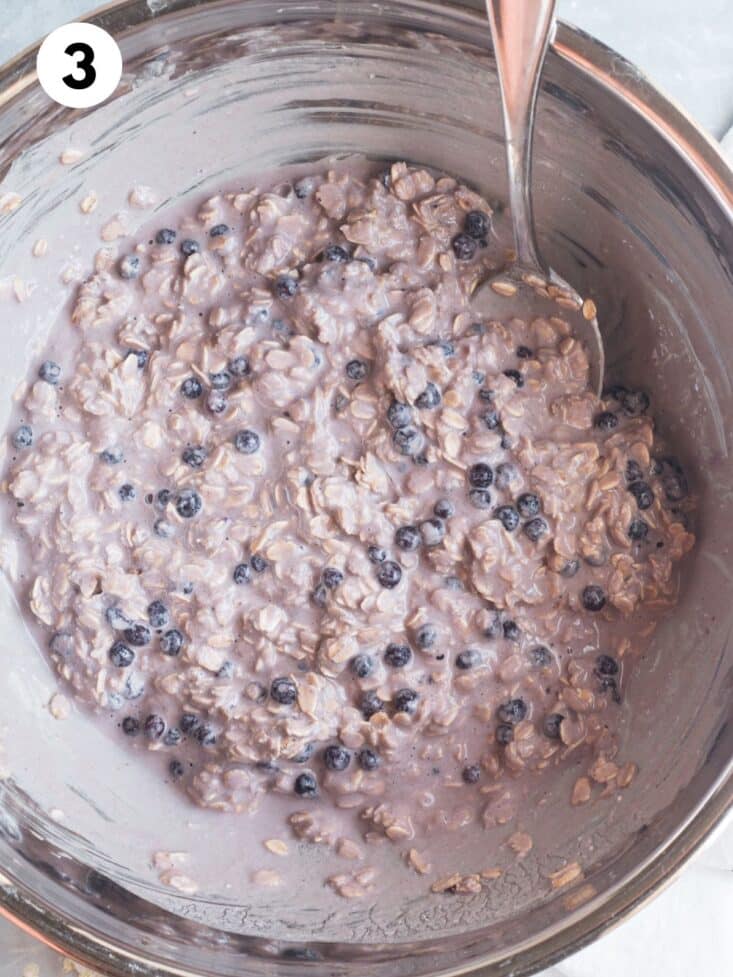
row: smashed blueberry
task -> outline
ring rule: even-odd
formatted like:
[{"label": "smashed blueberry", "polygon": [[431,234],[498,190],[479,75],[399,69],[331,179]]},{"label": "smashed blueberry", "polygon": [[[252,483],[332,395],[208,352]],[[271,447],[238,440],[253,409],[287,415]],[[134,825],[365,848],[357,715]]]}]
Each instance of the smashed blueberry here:
[{"label": "smashed blueberry", "polygon": [[125,638],[128,643],[136,647],[142,647],[150,643],[152,639],[152,631],[147,625],[141,622],[135,622],[128,627],[124,633]]},{"label": "smashed blueberry", "polygon": [[479,782],[481,773],[481,770],[479,766],[474,764],[465,767],[462,772],[462,778],[466,784],[475,784]]},{"label": "smashed blueberry", "polygon": [[503,632],[503,628],[500,616],[498,612],[494,612],[489,622],[483,629],[483,635],[487,640],[492,640],[500,636]]},{"label": "smashed blueberry", "polygon": [[648,524],[640,518],[633,519],[628,528],[627,533],[630,539],[638,542],[643,541],[647,537],[649,530]]},{"label": "smashed blueberry", "polygon": [[161,630],[167,627],[170,622],[170,614],[167,608],[163,602],[159,600],[155,600],[147,607],[148,620],[153,629],[157,630]]},{"label": "smashed blueberry", "polygon": [[357,755],[357,760],[361,769],[365,771],[371,771],[375,769],[379,766],[380,760],[378,754],[373,750],[369,748],[362,748]]},{"label": "smashed blueberry", "polygon": [[195,713],[186,712],[181,715],[181,718],[179,724],[181,731],[186,735],[194,734],[201,727],[201,720]]},{"label": "smashed blueberry", "polygon": [[548,667],[552,662],[552,656],[550,650],[544,645],[538,645],[530,650],[529,654],[533,664],[537,667]]},{"label": "smashed blueberry", "polygon": [[505,723],[497,724],[495,731],[495,736],[496,742],[500,745],[505,746],[511,743],[514,738],[514,731],[512,726]]},{"label": "smashed blueberry", "polygon": [[453,238],[451,243],[454,254],[457,259],[463,261],[472,259],[475,256],[477,248],[477,241],[466,233],[459,233]]},{"label": "smashed blueberry", "polygon": [[512,463],[506,462],[498,464],[495,470],[495,484],[497,488],[504,490],[510,487],[510,485],[518,479],[518,471]]},{"label": "smashed blueberry", "polygon": [[47,360],[42,363],[39,369],[38,375],[40,379],[54,386],[59,383],[61,376],[61,368],[59,364],[51,360]]},{"label": "smashed blueberry", "polygon": [[217,735],[209,724],[201,724],[194,732],[194,737],[200,745],[206,747],[215,745],[217,741]]},{"label": "smashed blueberry", "polygon": [[643,391],[624,391],[618,398],[624,411],[627,415],[635,417],[644,414],[648,409],[650,405],[650,399],[647,393]]},{"label": "smashed blueberry", "polygon": [[499,413],[494,409],[486,411],[482,416],[482,419],[487,429],[492,430],[499,428],[501,422]]},{"label": "smashed blueberry", "polygon": [[293,762],[298,763],[305,763],[312,757],[315,752],[315,743],[309,742],[304,745],[297,755],[293,758]]},{"label": "smashed blueberry", "polygon": [[373,691],[371,690],[364,693],[360,700],[360,709],[363,715],[366,719],[370,719],[375,714],[384,710],[384,701]]},{"label": "smashed blueberry", "polygon": [[198,492],[192,489],[184,489],[176,496],[175,503],[175,507],[178,514],[181,518],[191,518],[197,515],[202,509],[202,500]]},{"label": "smashed blueberry", "polygon": [[580,562],[576,559],[571,559],[564,564],[560,571],[560,576],[566,579],[569,579],[575,576],[578,572],[580,568]]},{"label": "smashed blueberry", "polygon": [[478,488],[487,488],[492,485],[494,476],[493,471],[489,465],[483,462],[479,462],[471,466],[468,471],[468,480],[471,485]]},{"label": "smashed blueberry", "polygon": [[298,693],[296,683],[288,677],[278,677],[272,681],[270,689],[270,696],[276,702],[282,705],[291,705],[296,701]]},{"label": "smashed blueberry", "polygon": [[541,502],[538,496],[532,493],[522,493],[516,501],[516,507],[521,517],[527,519],[538,515],[541,510]]},{"label": "smashed blueberry", "polygon": [[415,405],[421,409],[432,409],[438,406],[441,402],[441,394],[439,388],[433,382],[428,382],[425,389],[415,400]]},{"label": "smashed blueberry", "polygon": [[360,360],[350,360],[346,365],[345,371],[348,378],[355,381],[360,381],[365,379],[368,373],[368,368],[366,363]]},{"label": "smashed blueberry", "polygon": [[182,461],[190,467],[196,469],[202,467],[207,456],[206,449],[201,445],[187,447],[182,454]]},{"label": "smashed blueberry", "polygon": [[192,239],[183,239],[180,246],[182,254],[187,257],[200,252],[200,244],[196,241]]},{"label": "smashed blueberry", "polygon": [[340,745],[328,745],[324,751],[324,763],[327,769],[337,772],[341,772],[347,769],[351,760],[351,756],[350,752]]},{"label": "smashed blueberry", "polygon": [[409,525],[400,527],[396,530],[394,538],[395,544],[401,549],[405,551],[415,551],[421,546],[421,536],[417,527]]},{"label": "smashed blueberry", "polygon": [[118,495],[121,501],[125,502],[134,500],[136,497],[136,491],[133,485],[129,483],[126,483],[118,488]]},{"label": "smashed blueberry", "polygon": [[194,377],[187,377],[182,383],[180,388],[182,395],[188,399],[197,399],[203,394],[203,387],[200,381]]},{"label": "smashed blueberry", "polygon": [[164,744],[168,746],[176,746],[181,742],[183,735],[178,727],[170,727],[166,732],[164,738]]},{"label": "smashed blueberry", "polygon": [[419,627],[415,634],[415,641],[419,648],[424,649],[428,649],[434,646],[437,640],[437,630],[433,624],[427,623]]},{"label": "smashed blueberry", "polygon": [[607,654],[600,654],[596,660],[596,669],[599,675],[608,676],[614,676],[618,674],[619,670],[619,665],[615,658]]},{"label": "smashed blueberry", "polygon": [[634,482],[643,480],[643,473],[641,467],[637,461],[633,459],[628,459],[625,470],[625,478],[627,486],[632,484]]},{"label": "smashed blueberry", "polygon": [[528,709],[524,700],[520,698],[514,698],[500,705],[497,710],[497,717],[503,723],[513,725],[521,721],[526,717]]},{"label": "smashed blueberry", "polygon": [[395,711],[399,713],[414,714],[417,709],[419,698],[419,694],[414,690],[407,688],[397,690],[392,700]]},{"label": "smashed blueberry", "polygon": [[101,452],[99,457],[105,464],[114,465],[121,463],[123,459],[123,453],[122,449],[116,448],[106,449]]},{"label": "smashed blueberry", "polygon": [[130,626],[132,622],[118,607],[114,606],[106,608],[105,615],[107,622],[113,630],[124,630]]},{"label": "smashed blueberry", "polygon": [[299,285],[298,281],[291,276],[279,276],[275,283],[274,289],[276,297],[283,299],[292,298],[297,292]]},{"label": "smashed blueberry", "polygon": [[406,645],[399,645],[391,642],[387,647],[384,653],[384,659],[387,665],[393,668],[401,668],[406,666],[410,661],[412,657],[411,649]]},{"label": "smashed blueberry", "polygon": [[340,263],[347,263],[350,259],[349,252],[342,246],[333,244],[326,247],[323,253],[324,259],[329,262]]},{"label": "smashed blueberry", "polygon": [[127,255],[120,260],[118,267],[120,277],[125,280],[131,280],[135,279],[140,275],[141,265],[140,257],[136,255]]},{"label": "smashed blueberry", "polygon": [[350,668],[352,672],[357,678],[362,679],[367,678],[372,672],[374,668],[374,660],[369,654],[359,653],[350,660]]},{"label": "smashed blueberry", "polygon": [[377,579],[381,586],[387,589],[393,589],[400,583],[402,576],[402,569],[400,565],[394,561],[390,560],[386,560],[378,566],[377,573]]},{"label": "smashed blueberry", "polygon": [[127,668],[132,664],[135,658],[135,652],[128,646],[120,641],[115,641],[108,652],[109,659],[114,666],[118,668]]},{"label": "smashed blueberry", "polygon": [[210,374],[210,382],[213,389],[218,390],[227,390],[231,385],[232,380],[231,375],[226,369],[225,370]]},{"label": "smashed blueberry", "polygon": [[314,589],[311,595],[311,599],[319,608],[325,608],[327,603],[328,591],[326,587],[323,583],[319,583]]},{"label": "smashed blueberry", "polygon": [[558,713],[547,714],[543,721],[543,733],[550,739],[559,739],[561,732],[561,725],[565,717]]},{"label": "smashed blueberry", "polygon": [[480,241],[487,238],[491,227],[489,216],[482,211],[474,210],[467,213],[465,220],[464,227],[465,234],[474,239]]},{"label": "smashed blueberry", "polygon": [[520,519],[519,514],[513,506],[509,505],[501,505],[494,510],[494,517],[500,520],[504,528],[509,532],[514,532],[519,524]]},{"label": "smashed blueberry", "polygon": [[493,402],[495,396],[494,391],[488,388],[483,388],[478,391],[479,398],[484,401],[489,403]]},{"label": "smashed blueberry", "polygon": [[485,489],[474,488],[469,491],[469,500],[474,507],[478,509],[485,510],[490,509],[492,504],[492,498],[489,490]]},{"label": "smashed blueberry", "polygon": [[512,380],[515,384],[517,388],[522,388],[524,385],[524,379],[522,375],[518,370],[514,369],[508,369],[503,371],[504,376]]},{"label": "smashed blueberry", "polygon": [[301,797],[315,797],[318,792],[318,785],[315,776],[310,772],[307,771],[300,774],[295,778],[294,785],[294,790],[297,795]]},{"label": "smashed blueberry", "polygon": [[241,585],[249,583],[251,579],[251,569],[248,563],[240,563],[235,566],[232,576],[234,583],[238,585]]},{"label": "smashed blueberry", "polygon": [[165,732],[166,726],[165,720],[159,714],[151,714],[146,719],[144,725],[144,731],[146,738],[153,741],[161,738]]},{"label": "smashed blueberry", "polygon": [[503,636],[506,640],[515,641],[519,641],[521,636],[521,630],[514,620],[505,620],[502,625]]},{"label": "smashed blueberry", "polygon": [[531,359],[534,355],[533,351],[529,347],[521,345],[516,348],[516,354],[518,358],[523,359]]},{"label": "smashed blueberry", "polygon": [[673,458],[664,458],[659,463],[662,485],[667,501],[675,503],[682,501],[688,494],[689,490],[687,480],[683,470],[681,466],[677,460]]},{"label": "smashed blueberry", "polygon": [[615,429],[619,423],[617,415],[609,411],[604,411],[597,414],[594,418],[594,426],[598,429],[604,431],[609,431]]},{"label": "smashed blueberry", "polygon": [[175,759],[170,761],[168,769],[171,777],[175,780],[181,779],[184,775],[185,769],[182,763],[178,760]]},{"label": "smashed blueberry", "polygon": [[171,539],[175,532],[174,527],[162,517],[160,519],[156,520],[153,526],[153,531],[155,535],[162,539]]},{"label": "smashed blueberry", "polygon": [[645,481],[635,481],[628,486],[628,490],[635,498],[638,508],[643,511],[648,509],[653,505],[654,499],[654,493],[650,486]]},{"label": "smashed blueberry", "polygon": [[140,724],[139,720],[131,716],[126,716],[122,721],[122,729],[126,736],[136,736],[140,731]]},{"label": "smashed blueberry", "polygon": [[547,522],[541,517],[536,517],[524,523],[523,532],[531,542],[537,542],[542,536],[546,535],[549,530]]},{"label": "smashed blueberry", "polygon": [[171,657],[177,656],[181,651],[183,644],[183,636],[180,630],[174,628],[166,631],[160,638],[160,648],[162,653]]},{"label": "smashed blueberry", "polygon": [[212,413],[216,415],[222,414],[228,407],[228,400],[223,391],[217,390],[211,390],[206,399],[206,405],[208,410]]},{"label": "smashed blueberry", "polygon": [[437,546],[444,541],[446,531],[446,527],[444,521],[436,516],[425,521],[420,524],[420,532],[423,544],[429,548]]},{"label": "smashed blueberry", "polygon": [[480,664],[481,658],[479,652],[473,649],[467,649],[457,654],[455,661],[456,667],[461,670],[470,670]]},{"label": "smashed blueberry", "polygon": [[19,449],[30,447],[33,443],[33,432],[31,427],[26,424],[21,424],[13,435],[13,443],[16,448]]},{"label": "smashed blueberry", "polygon": [[148,363],[150,354],[149,350],[143,349],[128,349],[126,356],[133,356],[136,358],[138,369],[143,370]]},{"label": "smashed blueberry", "polygon": [[602,588],[597,585],[587,585],[582,592],[581,599],[584,608],[591,612],[598,612],[602,610],[606,603],[606,597]]},{"label": "smashed blueberry", "polygon": [[323,571],[322,576],[322,580],[325,586],[330,590],[337,588],[343,582],[344,576],[343,572],[333,567],[326,567]]}]

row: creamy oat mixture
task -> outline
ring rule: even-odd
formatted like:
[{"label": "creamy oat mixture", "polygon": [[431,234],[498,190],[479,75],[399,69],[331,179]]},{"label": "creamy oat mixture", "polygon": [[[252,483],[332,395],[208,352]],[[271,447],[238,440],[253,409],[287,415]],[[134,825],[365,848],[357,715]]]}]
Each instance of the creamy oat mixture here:
[{"label": "creamy oat mixture", "polygon": [[[9,436],[5,486],[25,552],[22,599],[45,631],[53,663],[69,688],[134,747],[157,754],[168,778],[204,807],[252,813],[275,792],[292,800],[292,812],[279,834],[324,843],[348,860],[362,858],[363,845],[388,838],[416,872],[430,872],[429,849],[449,827],[505,823],[516,815],[518,777],[554,765],[581,747],[585,765],[569,800],[576,805],[633,780],[633,758],[619,756],[614,728],[629,658],[642,649],[660,613],[676,601],[675,565],[692,546],[685,474],[656,444],[647,394],[615,386],[601,401],[589,390],[587,356],[561,317],[514,320],[509,297],[503,322],[476,322],[469,301],[477,281],[506,260],[487,201],[455,181],[398,163],[382,174],[353,162],[269,189],[235,190],[159,220],[146,237],[106,245],[19,397],[18,415]],[[368,867],[329,880],[342,896],[362,896],[375,883]],[[435,880],[435,891],[476,891],[483,875]],[[517,831],[509,844],[523,858],[533,840]]]}]

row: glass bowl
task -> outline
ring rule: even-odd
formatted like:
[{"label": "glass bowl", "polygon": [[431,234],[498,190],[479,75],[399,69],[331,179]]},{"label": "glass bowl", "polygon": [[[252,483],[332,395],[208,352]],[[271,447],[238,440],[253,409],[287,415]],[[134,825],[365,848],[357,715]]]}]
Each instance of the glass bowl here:
[{"label": "glass bowl", "polygon": [[[659,629],[649,653],[633,667],[623,734],[641,768],[633,787],[601,804],[573,810],[568,804],[572,770],[559,775],[527,814],[541,843],[479,897],[445,897],[392,888],[367,905],[344,905],[328,915],[311,903],[313,863],[304,855],[302,887],[264,900],[237,882],[236,836],[243,824],[213,813],[197,815],[197,854],[219,869],[192,897],[164,888],[151,871],[150,854],[164,831],[168,849],[189,843],[158,785],[110,744],[93,743],[104,762],[89,762],[94,727],[76,711],[61,727],[43,707],[56,686],[53,674],[26,632],[7,587],[0,592],[4,647],[0,705],[0,911],[50,944],[108,974],[231,977],[301,973],[398,977],[447,974],[523,975],[550,964],[622,919],[673,875],[731,805],[733,652],[730,548],[733,531],[729,418],[733,409],[733,276],[733,177],[702,132],[619,57],[578,31],[561,26],[548,61],[539,107],[534,194],[542,248],[551,265],[595,300],[608,349],[609,375],[651,390],[660,427],[679,449],[699,500],[698,546],[689,560],[678,607]],[[77,208],[83,192],[94,187],[107,210],[122,209],[131,182],[163,188],[160,206],[283,165],[357,152],[381,159],[403,158],[453,173],[500,202],[505,192],[497,83],[480,2],[276,0],[130,0],[108,6],[89,19],[111,31],[123,48],[123,82],[111,100],[91,111],[71,111],[50,103],[36,82],[33,49],[0,70],[0,193],[20,193],[22,205],[0,215],[0,297],[3,301],[4,351],[0,369],[5,390],[12,390],[100,242]],[[39,270],[30,245],[49,231],[49,256],[71,282],[30,287]],[[553,891],[550,874],[575,861],[583,868],[574,885]],[[86,149],[74,166],[59,165],[59,155],[71,145]],[[500,837],[488,833],[487,850],[498,848]]]}]

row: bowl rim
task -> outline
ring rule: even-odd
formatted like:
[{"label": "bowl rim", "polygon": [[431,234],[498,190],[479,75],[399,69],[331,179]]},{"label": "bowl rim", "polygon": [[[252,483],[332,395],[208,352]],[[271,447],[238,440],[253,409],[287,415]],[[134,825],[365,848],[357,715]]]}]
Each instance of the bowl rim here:
[{"label": "bowl rim", "polygon": [[[687,862],[715,831],[733,822],[733,757],[678,827],[622,882],[570,913],[546,933],[511,950],[511,977],[527,977],[581,949],[640,909],[672,881]],[[657,133],[670,143],[733,224],[733,168],[723,156],[720,145],[675,100],[658,89],[636,66],[590,34],[560,21],[551,46],[561,60],[631,106]],[[143,950],[130,951],[116,947],[96,933],[71,921],[38,901],[27,887],[13,878],[11,898],[5,885],[0,885],[0,915],[55,951],[111,977],[198,977],[184,965],[172,965],[147,955]],[[221,0],[166,0],[159,6],[146,0],[113,0],[78,19],[110,30],[129,30]],[[35,63],[40,41],[28,46],[0,67],[0,109],[37,82]],[[493,953],[439,972],[434,977],[491,977],[501,971],[502,958]],[[470,8],[471,0],[453,0],[452,16],[475,19],[483,17],[481,2]],[[419,0],[426,9],[446,7],[435,0]],[[5,867],[0,865],[0,883],[7,880]]]}]

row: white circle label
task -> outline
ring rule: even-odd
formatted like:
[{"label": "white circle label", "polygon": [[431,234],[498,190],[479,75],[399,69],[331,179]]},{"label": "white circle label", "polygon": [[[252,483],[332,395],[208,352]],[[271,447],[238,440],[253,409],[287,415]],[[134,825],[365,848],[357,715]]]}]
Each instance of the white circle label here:
[{"label": "white circle label", "polygon": [[39,82],[48,96],[62,105],[72,108],[89,108],[106,100],[118,86],[122,71],[122,57],[119,47],[113,37],[100,27],[87,23],[70,23],[60,27],[47,36],[41,45],[37,57],[36,65]]}]

